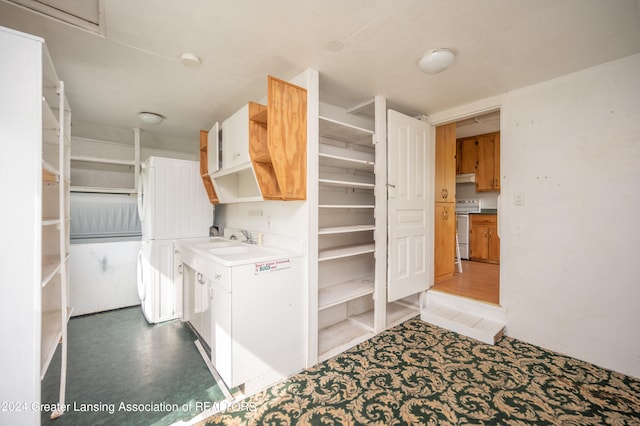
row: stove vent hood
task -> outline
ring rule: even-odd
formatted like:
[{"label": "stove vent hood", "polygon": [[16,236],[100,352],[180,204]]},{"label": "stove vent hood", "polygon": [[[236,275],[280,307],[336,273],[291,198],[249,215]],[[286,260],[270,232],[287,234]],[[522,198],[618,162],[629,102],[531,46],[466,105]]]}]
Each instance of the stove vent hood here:
[{"label": "stove vent hood", "polygon": [[456,183],[475,183],[476,181],[476,177],[475,173],[470,173],[466,174],[460,174],[456,175]]}]

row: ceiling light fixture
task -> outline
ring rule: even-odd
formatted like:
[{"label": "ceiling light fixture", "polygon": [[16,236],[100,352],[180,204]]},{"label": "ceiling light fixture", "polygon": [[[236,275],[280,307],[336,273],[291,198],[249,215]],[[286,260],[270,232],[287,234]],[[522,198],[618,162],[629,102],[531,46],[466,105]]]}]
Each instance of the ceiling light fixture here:
[{"label": "ceiling light fixture", "polygon": [[150,112],[140,112],[138,115],[139,120],[144,123],[153,125],[160,124],[163,120],[165,118],[161,115],[156,113]]},{"label": "ceiling light fixture", "polygon": [[189,67],[194,67],[199,66],[201,62],[199,57],[194,54],[186,52],[181,54],[180,61],[181,63]]},{"label": "ceiling light fixture", "polygon": [[447,48],[437,48],[424,55],[418,62],[418,67],[424,72],[430,74],[435,74],[445,70],[452,64],[455,59],[455,55],[453,51]]}]

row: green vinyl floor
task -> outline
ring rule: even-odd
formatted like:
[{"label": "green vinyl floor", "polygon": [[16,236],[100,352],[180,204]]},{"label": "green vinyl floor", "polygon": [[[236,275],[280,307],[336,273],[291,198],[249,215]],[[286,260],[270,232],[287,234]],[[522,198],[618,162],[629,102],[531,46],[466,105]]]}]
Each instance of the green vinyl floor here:
[{"label": "green vinyl floor", "polygon": [[[224,399],[224,395],[217,385],[194,343],[196,336],[180,319],[153,325],[146,323],[139,306],[73,318],[68,322],[68,358],[66,400],[67,411],[60,418],[49,420],[50,412],[42,411],[42,424],[59,426],[78,425],[169,425],[179,421],[186,421],[198,414],[204,406]],[[42,383],[42,404],[58,403],[61,351],[59,346]]]}]

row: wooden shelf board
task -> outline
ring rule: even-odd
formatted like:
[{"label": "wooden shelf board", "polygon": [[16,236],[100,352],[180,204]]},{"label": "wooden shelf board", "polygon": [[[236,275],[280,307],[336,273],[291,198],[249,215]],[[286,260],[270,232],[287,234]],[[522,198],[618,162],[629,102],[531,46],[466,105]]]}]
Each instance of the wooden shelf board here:
[{"label": "wooden shelf board", "polygon": [[358,188],[373,189],[376,185],[372,183],[366,183],[347,181],[340,180],[324,179],[318,179],[318,182],[325,185],[334,186],[354,188]]},{"label": "wooden shelf board", "polygon": [[357,232],[370,231],[375,230],[375,225],[370,225],[356,225],[346,226],[330,227],[320,228],[318,234],[321,235],[336,234]]},{"label": "wooden shelf board", "polygon": [[95,187],[75,186],[71,186],[70,189],[71,192],[79,192],[102,193],[106,193],[127,194],[136,194],[137,190],[134,188],[117,188]]},{"label": "wooden shelf board", "polygon": [[266,108],[257,113],[251,116],[250,119],[251,120],[259,123],[266,124],[268,123],[268,109],[265,107]]},{"label": "wooden shelf board", "polygon": [[375,249],[375,243],[369,243],[367,244],[363,244],[346,246],[336,247],[328,249],[320,250],[318,257],[318,261],[323,261],[358,255],[369,253],[373,253]]},{"label": "wooden shelf board", "polygon": [[368,276],[336,284],[323,288],[319,290],[318,299],[319,310],[322,310],[369,294],[373,294],[374,288],[374,278],[372,274]]},{"label": "wooden shelf board", "polygon": [[350,348],[372,337],[374,333],[363,327],[356,322],[347,319],[319,330],[318,334],[319,360],[321,362]]}]

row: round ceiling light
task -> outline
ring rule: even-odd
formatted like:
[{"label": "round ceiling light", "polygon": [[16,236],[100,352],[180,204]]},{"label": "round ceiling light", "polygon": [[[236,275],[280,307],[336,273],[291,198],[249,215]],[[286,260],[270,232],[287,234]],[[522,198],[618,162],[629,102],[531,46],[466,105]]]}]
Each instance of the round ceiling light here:
[{"label": "round ceiling light", "polygon": [[201,62],[199,57],[194,54],[186,52],[181,55],[180,60],[181,63],[189,67],[194,67],[199,66]]},{"label": "round ceiling light", "polygon": [[156,113],[150,112],[140,112],[138,115],[139,120],[144,123],[154,125],[159,124],[163,121],[164,117],[161,115]]},{"label": "round ceiling light", "polygon": [[430,74],[435,74],[445,70],[452,64],[455,59],[455,55],[452,50],[445,48],[439,48],[431,51],[424,55],[419,61],[418,66],[423,72]]}]

